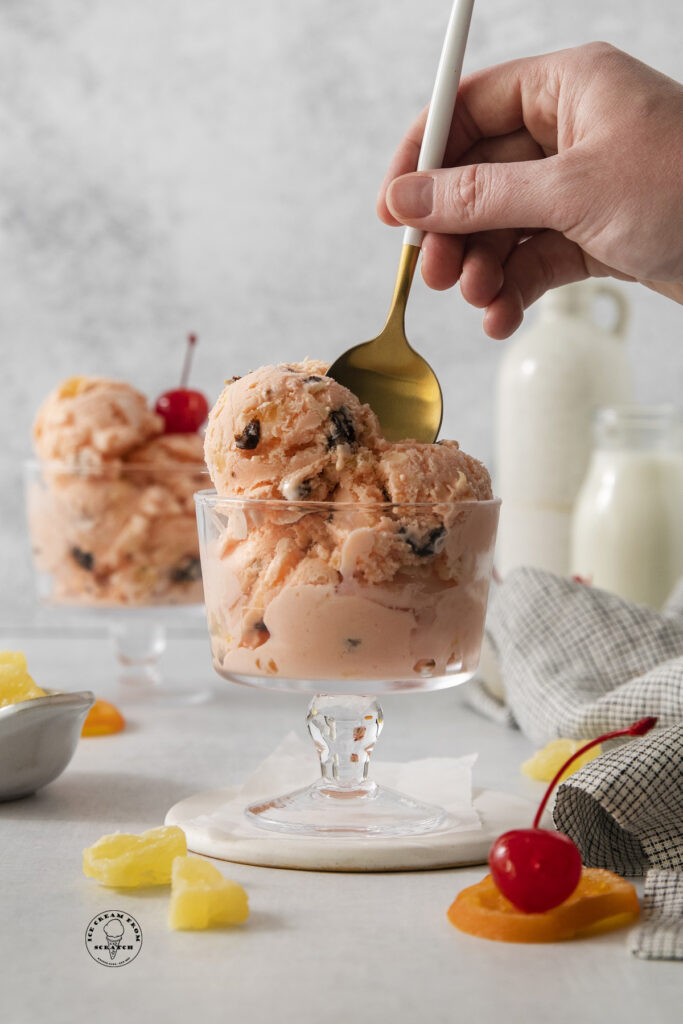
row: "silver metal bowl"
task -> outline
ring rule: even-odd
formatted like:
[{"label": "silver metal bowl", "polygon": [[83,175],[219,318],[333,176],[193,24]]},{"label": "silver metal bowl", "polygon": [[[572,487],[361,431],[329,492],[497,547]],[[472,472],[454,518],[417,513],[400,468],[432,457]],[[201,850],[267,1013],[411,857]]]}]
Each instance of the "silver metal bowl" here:
[{"label": "silver metal bowl", "polygon": [[91,691],[65,692],[46,690],[46,696],[16,703],[0,708],[0,801],[15,799],[29,795],[58,777],[70,762],[79,740],[84,719],[96,699]]}]

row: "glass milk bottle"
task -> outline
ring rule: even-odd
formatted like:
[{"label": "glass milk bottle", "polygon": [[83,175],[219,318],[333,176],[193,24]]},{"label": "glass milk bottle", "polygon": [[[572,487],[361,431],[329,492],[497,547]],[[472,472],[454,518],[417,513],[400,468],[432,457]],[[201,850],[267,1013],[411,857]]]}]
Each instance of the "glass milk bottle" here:
[{"label": "glass milk bottle", "polygon": [[683,420],[680,412],[672,407],[648,407],[626,406],[600,409],[595,418],[595,446],[586,478],[580,490],[573,517],[571,567],[573,572],[595,585],[633,601],[658,608],[663,605],[683,571]]},{"label": "glass milk bottle", "polygon": [[[538,303],[539,315],[531,328],[521,331],[504,353],[498,375],[496,405],[496,451],[495,460],[496,492],[503,500],[496,553],[496,566],[503,575],[517,565],[531,565],[564,575],[569,573],[570,540],[572,508],[587,468],[592,447],[591,422],[596,406],[633,401],[632,377],[624,342],[628,313],[627,301],[619,288],[606,282],[587,281],[549,291]],[[596,321],[597,303],[605,296],[614,307],[614,326],[605,328]]]}]

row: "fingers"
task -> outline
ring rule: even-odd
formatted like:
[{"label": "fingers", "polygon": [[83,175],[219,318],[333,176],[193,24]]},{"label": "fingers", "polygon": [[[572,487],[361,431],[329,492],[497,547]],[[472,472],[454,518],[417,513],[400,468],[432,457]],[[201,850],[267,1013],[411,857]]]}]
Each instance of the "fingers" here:
[{"label": "fingers", "polygon": [[393,216],[386,205],[385,197],[387,188],[395,178],[415,170],[417,166],[422,139],[427,116],[428,108],[425,108],[413,123],[400,143],[391,160],[379,191],[377,202],[377,212],[379,217],[384,223],[395,226],[399,223]]},{"label": "fingers", "polygon": [[[521,236],[515,229],[497,232],[486,232],[471,236],[466,242],[463,236],[433,233],[426,234],[422,246],[421,273],[427,285],[437,291],[452,287],[459,279],[465,300],[480,308],[487,306],[503,285],[503,264]],[[544,156],[543,151],[525,130],[502,137],[477,141],[462,158],[465,163],[502,161],[507,162],[533,160]],[[417,159],[417,144],[406,139],[392,161],[384,185],[389,184],[397,168],[402,173],[411,162],[414,166]],[[391,217],[391,224],[399,223],[389,214],[383,216],[381,209],[383,198],[381,193],[378,208],[385,222]],[[416,133],[427,112],[423,112],[414,127]]]},{"label": "fingers", "polygon": [[460,278],[460,286],[462,294],[466,301],[477,308],[485,308],[494,300],[503,286],[505,278],[504,266],[510,254],[519,242],[519,233],[514,230],[487,232],[471,237],[468,242]]},{"label": "fingers", "polygon": [[[443,163],[447,167],[463,162],[463,156],[480,140],[523,134],[536,143],[545,154],[557,152],[557,110],[564,65],[571,61],[571,50],[554,54],[511,61],[478,71],[463,79],[459,90]],[[413,123],[394,154],[379,192],[377,210],[380,219],[391,226],[402,222],[386,199],[386,192],[393,180],[416,169],[427,116],[426,108]],[[474,155],[467,163],[536,159],[537,152],[521,155],[504,155],[500,149],[497,155]]]},{"label": "fingers", "polygon": [[[549,154],[534,140],[525,128],[507,135],[484,139],[479,139],[453,162],[461,165],[484,163],[504,163],[535,160]],[[422,134],[427,113],[425,109],[404,137],[391,160],[380,189],[377,201],[377,214],[383,222],[394,226],[399,223],[386,205],[386,192],[391,183],[397,178],[415,170],[418,160]],[[444,165],[448,165],[449,161],[445,160]]]},{"label": "fingers", "polygon": [[456,162],[460,166],[482,163],[506,163],[535,160],[551,154],[546,152],[532,137],[525,129],[505,135],[487,139],[481,139],[474,143]]},{"label": "fingers", "polygon": [[[480,139],[509,135],[523,129],[548,152],[557,151],[557,106],[564,53],[511,61],[478,71],[464,78],[459,89],[443,166],[453,166]],[[412,124],[393,156],[379,194],[377,205],[378,215],[386,223],[395,225],[396,221],[385,202],[385,190],[394,178],[416,169],[427,116],[426,107]]]},{"label": "fingers", "polygon": [[[564,220],[571,217],[571,182],[562,181],[562,157],[554,156],[546,159],[505,163],[481,163],[459,167],[407,174],[392,181],[386,192],[387,208],[396,221],[426,231],[442,233],[469,234],[482,231],[525,226],[562,229]],[[558,203],[558,195],[562,195],[562,203]]]},{"label": "fingers", "polygon": [[422,245],[421,274],[426,284],[431,288],[437,290],[444,290],[453,286],[458,280],[461,274],[465,244],[465,239],[456,235],[445,235],[430,233],[425,236]]},{"label": "fingers", "polygon": [[460,114],[453,128],[450,155],[456,159],[477,139],[506,135],[524,128],[542,146],[556,149],[558,100],[563,70],[571,51],[561,51],[553,54],[514,60],[477,71],[463,80],[458,95]]},{"label": "fingers", "polygon": [[584,279],[589,276],[581,249],[556,231],[544,231],[517,245],[512,251],[504,267],[504,282],[497,296],[488,304],[483,321],[484,330],[490,337],[499,340],[509,337],[521,325],[525,310],[549,289]]}]

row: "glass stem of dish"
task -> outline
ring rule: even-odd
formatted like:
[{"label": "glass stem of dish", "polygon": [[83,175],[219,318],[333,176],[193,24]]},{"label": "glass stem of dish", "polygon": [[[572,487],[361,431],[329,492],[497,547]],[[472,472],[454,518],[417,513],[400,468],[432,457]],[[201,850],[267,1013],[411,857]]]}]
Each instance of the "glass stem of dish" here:
[{"label": "glass stem of dish", "polygon": [[110,633],[118,662],[122,667],[121,682],[136,683],[141,681],[147,684],[157,684],[160,680],[157,665],[166,647],[166,631],[164,626],[156,622],[121,619],[112,623],[110,627]]},{"label": "glass stem of dish", "polygon": [[310,702],[307,720],[308,728],[319,755],[322,775],[319,785],[322,792],[328,796],[343,798],[372,793],[376,787],[368,778],[370,756],[383,725],[383,717],[381,709],[375,698],[361,695],[333,695],[319,694]]}]

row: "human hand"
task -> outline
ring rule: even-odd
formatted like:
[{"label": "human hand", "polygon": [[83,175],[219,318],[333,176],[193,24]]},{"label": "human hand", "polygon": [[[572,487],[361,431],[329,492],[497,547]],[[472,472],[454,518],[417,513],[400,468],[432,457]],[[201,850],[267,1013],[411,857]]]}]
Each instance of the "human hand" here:
[{"label": "human hand", "polygon": [[445,290],[460,280],[462,294],[469,303],[484,310],[484,330],[493,338],[507,338],[522,322],[524,310],[548,289],[592,276],[637,280],[683,303],[683,86],[606,43],[591,44],[538,57],[513,61],[473,73],[461,83],[442,170],[415,173],[427,110],[408,130],[391,161],[378,198],[378,214],[386,224],[407,224],[426,231],[422,247],[422,275],[429,287]]}]

